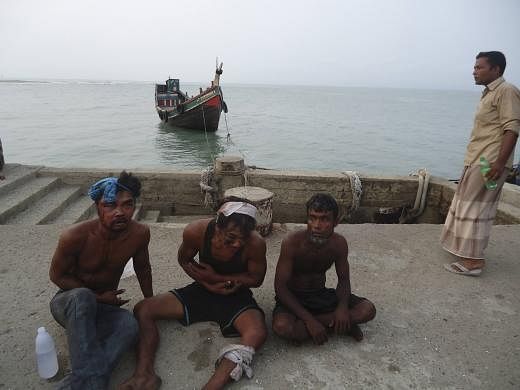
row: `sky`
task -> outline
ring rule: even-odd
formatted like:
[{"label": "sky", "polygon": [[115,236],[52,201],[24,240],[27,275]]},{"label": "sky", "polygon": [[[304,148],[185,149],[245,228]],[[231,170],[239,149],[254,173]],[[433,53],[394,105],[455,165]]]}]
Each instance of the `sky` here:
[{"label": "sky", "polygon": [[147,81],[162,82],[169,76],[179,78],[184,82],[208,82],[213,78],[216,56],[225,64],[221,83],[381,87],[452,89],[475,89],[471,72],[478,51],[497,50],[504,51],[508,62],[505,78],[520,87],[520,0],[441,0],[431,1],[409,0],[262,0],[191,0],[187,1],[77,0],[0,0],[0,79],[73,79]]}]

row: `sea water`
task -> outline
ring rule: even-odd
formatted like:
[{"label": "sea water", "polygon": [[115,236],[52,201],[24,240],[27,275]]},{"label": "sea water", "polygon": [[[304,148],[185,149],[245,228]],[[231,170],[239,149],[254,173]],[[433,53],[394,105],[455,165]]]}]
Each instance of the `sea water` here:
[{"label": "sea water", "polygon": [[[7,162],[42,165],[55,167],[148,168],[200,169],[210,165],[214,158],[225,153],[243,156],[247,164],[265,168],[339,171],[352,170],[365,174],[394,174],[405,175],[424,167],[432,174],[453,179],[459,177],[475,111],[480,95],[479,89],[460,91],[334,87],[274,86],[221,84],[230,113],[221,117],[219,129],[215,134],[173,128],[161,123],[154,109],[154,82],[34,81],[4,81],[0,83],[0,133]],[[192,95],[206,83],[184,83],[180,87]]]}]

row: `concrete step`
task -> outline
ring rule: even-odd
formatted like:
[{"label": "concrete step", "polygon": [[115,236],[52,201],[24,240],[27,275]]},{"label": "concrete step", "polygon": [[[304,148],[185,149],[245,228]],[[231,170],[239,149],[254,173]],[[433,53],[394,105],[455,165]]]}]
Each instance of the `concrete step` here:
[{"label": "concrete step", "polygon": [[82,194],[72,202],[58,215],[53,219],[46,222],[48,224],[73,224],[90,218],[94,215],[96,215],[95,208],[95,203],[87,196]]},{"label": "concrete step", "polygon": [[36,177],[12,189],[7,193],[0,195],[0,224],[4,224],[9,219],[15,215],[22,212],[39,199],[47,194],[51,191],[59,186],[61,182],[57,177]]},{"label": "concrete step", "polygon": [[495,220],[495,224],[520,224],[520,208],[506,203],[500,203],[497,210],[497,215]]},{"label": "concrete step", "polygon": [[13,189],[25,183],[30,180],[35,178],[38,171],[41,167],[35,167],[25,166],[17,164],[7,164],[4,166],[3,173],[5,179],[0,181],[0,196],[5,194],[9,192]]},{"label": "concrete step", "polygon": [[[97,218],[96,207],[94,202],[86,195],[83,194],[69,205],[67,207],[62,213],[55,218],[46,222],[46,224],[73,224],[84,220]],[[135,210],[132,218],[138,221],[143,213],[143,208],[141,203],[138,203]]]},{"label": "concrete step", "polygon": [[147,223],[154,223],[158,222],[160,214],[160,211],[158,210],[147,210],[140,222]]},{"label": "concrete step", "polygon": [[500,201],[507,204],[511,205],[515,207],[520,208],[520,186],[508,183],[505,183],[501,194]]},{"label": "concrete step", "polygon": [[70,204],[79,197],[81,191],[79,186],[75,186],[63,185],[55,189],[39,199],[22,212],[17,214],[6,221],[6,224],[20,224],[31,225],[44,224],[54,219]]},{"label": "concrete step", "polygon": [[168,223],[170,223],[187,224],[199,219],[203,219],[215,217],[215,215],[174,215],[172,216],[161,216],[159,222]]},{"label": "concrete step", "polygon": [[137,203],[136,206],[135,210],[132,217],[134,220],[139,221],[143,215],[144,211],[144,209],[142,203]]}]

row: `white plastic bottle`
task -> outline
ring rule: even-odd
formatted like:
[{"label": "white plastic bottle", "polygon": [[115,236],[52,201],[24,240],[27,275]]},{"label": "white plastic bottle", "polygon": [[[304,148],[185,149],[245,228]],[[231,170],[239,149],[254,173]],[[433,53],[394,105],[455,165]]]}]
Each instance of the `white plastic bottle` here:
[{"label": "white plastic bottle", "polygon": [[50,334],[46,331],[45,327],[40,327],[35,341],[36,347],[36,355],[38,370],[38,374],[45,379],[51,378],[57,373],[58,369],[57,355],[54,342]]}]

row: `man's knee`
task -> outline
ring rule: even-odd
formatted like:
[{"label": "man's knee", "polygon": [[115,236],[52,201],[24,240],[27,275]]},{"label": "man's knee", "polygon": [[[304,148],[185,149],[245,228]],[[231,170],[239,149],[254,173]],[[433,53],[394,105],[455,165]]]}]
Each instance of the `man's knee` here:
[{"label": "man's knee", "polygon": [[287,318],[281,316],[277,316],[275,315],[273,319],[272,326],[274,333],[281,337],[286,338],[292,338],[293,331],[294,327],[294,321],[292,321]]},{"label": "man's knee", "polygon": [[56,317],[68,316],[72,314],[78,316],[89,313],[93,309],[95,309],[97,304],[96,297],[93,291],[87,288],[81,287],[58,293],[50,302],[51,313]]},{"label": "man's knee", "polygon": [[66,309],[71,310],[73,305],[75,311],[78,312],[86,311],[92,308],[97,306],[97,302],[95,293],[91,290],[87,288],[76,288],[69,291],[68,308]]},{"label": "man's knee", "polygon": [[95,294],[90,289],[82,287],[64,291],[57,293],[50,302],[50,311],[55,320],[63,327],[68,328],[71,320],[81,320],[94,316],[97,309],[97,303]]},{"label": "man's knee", "polygon": [[80,288],[76,288],[66,291],[70,294],[71,298],[72,298],[79,302],[95,302],[96,300],[96,296],[94,292],[90,289],[85,287],[78,287]]},{"label": "man's knee", "polygon": [[150,300],[152,298],[145,298],[136,304],[133,310],[134,315],[137,320],[140,321],[154,318],[153,312]]},{"label": "man's knee", "polygon": [[263,312],[253,309],[247,310],[238,317],[233,324],[240,334],[242,343],[257,349],[261,347],[267,338],[267,329]]}]

